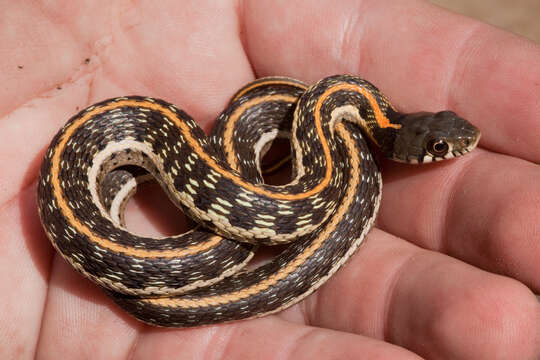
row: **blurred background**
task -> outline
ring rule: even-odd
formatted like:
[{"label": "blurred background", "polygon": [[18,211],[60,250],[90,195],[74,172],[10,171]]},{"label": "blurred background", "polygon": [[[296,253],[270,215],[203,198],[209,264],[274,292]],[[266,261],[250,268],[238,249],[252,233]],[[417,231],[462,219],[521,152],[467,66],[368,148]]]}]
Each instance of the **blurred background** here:
[{"label": "blurred background", "polygon": [[466,15],[505,29],[540,43],[540,0],[492,0],[488,1],[484,0],[431,0],[431,2],[452,11]]}]

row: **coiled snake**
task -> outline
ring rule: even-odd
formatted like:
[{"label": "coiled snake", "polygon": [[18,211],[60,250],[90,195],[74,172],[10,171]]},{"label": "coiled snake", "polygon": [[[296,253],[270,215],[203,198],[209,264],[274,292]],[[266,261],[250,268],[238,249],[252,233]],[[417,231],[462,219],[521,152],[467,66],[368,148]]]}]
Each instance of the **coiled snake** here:
[{"label": "coiled snake", "polygon": [[[381,196],[381,177],[364,136],[388,157],[401,162],[423,163],[456,157],[471,151],[478,143],[480,133],[475,127],[452,112],[401,114],[393,107],[375,86],[355,76],[339,75],[325,78],[309,88],[300,81],[287,78],[262,78],[240,89],[217,120],[211,135],[207,137],[190,116],[175,106],[161,100],[135,96],[115,98],[92,105],[70,119],[53,139],[42,164],[38,186],[39,213],[45,230],[54,247],[74,268],[105,289],[115,302],[138,319],[154,325],[188,327],[254,317],[277,312],[303,299],[324,283],[357,249],[374,222]],[[131,234],[123,224],[123,208],[135,191],[137,182],[149,175],[158,181],[171,199],[202,226],[181,235],[155,239]],[[288,135],[292,146],[293,181],[283,186],[264,184],[259,161],[273,140]],[[254,269],[244,269],[258,245],[289,244],[277,257]]]}]

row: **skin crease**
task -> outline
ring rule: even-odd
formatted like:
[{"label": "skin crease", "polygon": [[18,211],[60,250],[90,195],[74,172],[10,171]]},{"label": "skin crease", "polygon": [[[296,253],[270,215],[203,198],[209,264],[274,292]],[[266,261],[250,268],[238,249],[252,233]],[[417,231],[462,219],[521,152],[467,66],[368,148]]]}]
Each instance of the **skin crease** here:
[{"label": "skin crease", "polygon": [[[271,0],[267,1],[163,1],[158,7],[151,1],[4,2],[0,27],[0,210],[0,359],[56,358],[129,359],[189,358],[194,359],[246,358],[271,359],[354,358],[387,359],[534,359],[540,352],[540,306],[530,289],[540,293],[540,185],[540,141],[540,101],[540,47],[523,39],[419,1],[340,0],[331,2]],[[207,129],[237,88],[258,76],[288,75],[310,83],[330,74],[355,73],[375,83],[403,111],[452,109],[478,126],[483,134],[479,149],[459,160],[419,167],[383,162],[384,194],[378,224],[357,254],[319,292],[281,314],[256,320],[187,330],[162,330],[143,325],[123,313],[92,284],[75,273],[52,249],[40,225],[36,207],[36,177],[43,153],[50,139],[72,114],[98,100],[128,94],[142,94],[166,99],[188,111]],[[152,204],[156,196],[153,189],[129,204],[127,217],[134,231],[150,233],[176,233],[177,209]]]}]

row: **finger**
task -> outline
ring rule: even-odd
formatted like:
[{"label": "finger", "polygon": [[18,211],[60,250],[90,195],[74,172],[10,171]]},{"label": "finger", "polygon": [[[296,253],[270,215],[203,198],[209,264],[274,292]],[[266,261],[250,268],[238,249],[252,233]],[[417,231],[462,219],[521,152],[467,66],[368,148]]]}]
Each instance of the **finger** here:
[{"label": "finger", "polygon": [[[377,85],[404,111],[453,109],[476,124],[484,134],[480,144],[494,150],[540,163],[540,142],[536,141],[540,129],[540,103],[536,97],[540,88],[540,46],[486,25],[445,11],[426,2],[387,2],[342,0],[314,5],[309,2],[281,2],[269,1],[245,2],[246,51],[258,76],[272,74],[290,75],[311,82],[330,74],[341,73],[359,74]],[[280,19],[278,27],[273,19]]]},{"label": "finger", "polygon": [[45,310],[39,343],[36,352],[42,358],[54,358],[60,353],[65,359],[86,358],[112,358],[116,359],[127,358],[131,347],[137,336],[138,329],[143,326],[120,311],[110,301],[97,287],[74,272],[70,266],[58,256],[55,258]]},{"label": "finger", "polygon": [[540,167],[529,162],[480,150],[478,150],[468,156],[447,164],[434,164],[421,171],[411,166],[399,166],[385,167],[384,175],[385,185],[379,220],[380,227],[403,238],[410,239],[421,246],[443,252],[485,269],[514,277],[540,292],[540,280],[538,276],[540,269],[540,225],[538,221],[540,213],[540,187],[537,182],[540,177]]},{"label": "finger", "polygon": [[138,341],[133,351],[133,359],[169,359],[183,353],[191,359],[296,359],[353,359],[362,358],[371,359],[375,358],[388,359],[420,359],[419,357],[404,349],[366,337],[291,323],[275,317],[267,317],[262,319],[243,321],[231,324],[193,329],[177,330],[157,330],[153,329],[144,333]]},{"label": "finger", "polygon": [[45,304],[52,251],[41,228],[36,207],[35,187],[31,187],[21,193],[19,197],[0,206],[0,259],[0,359],[32,358],[35,350],[41,324],[41,320]]},{"label": "finger", "polygon": [[307,299],[304,305],[305,315],[311,325],[331,328],[360,334],[391,342],[409,349],[427,358],[456,359],[473,359],[501,357],[531,359],[540,351],[540,335],[537,330],[540,326],[540,305],[532,293],[517,281],[484,272],[459,261],[434,252],[424,250],[376,229],[369,234],[365,243],[347,265],[313,296]]}]

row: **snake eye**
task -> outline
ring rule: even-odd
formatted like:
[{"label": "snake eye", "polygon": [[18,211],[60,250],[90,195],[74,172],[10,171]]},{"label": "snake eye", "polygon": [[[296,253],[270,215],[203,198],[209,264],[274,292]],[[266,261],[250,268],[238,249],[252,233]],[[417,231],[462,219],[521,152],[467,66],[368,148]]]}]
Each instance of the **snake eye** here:
[{"label": "snake eye", "polygon": [[449,150],[449,146],[447,142],[443,139],[432,139],[427,143],[427,147],[426,149],[429,153],[433,155],[433,156],[442,157],[447,154]]}]

